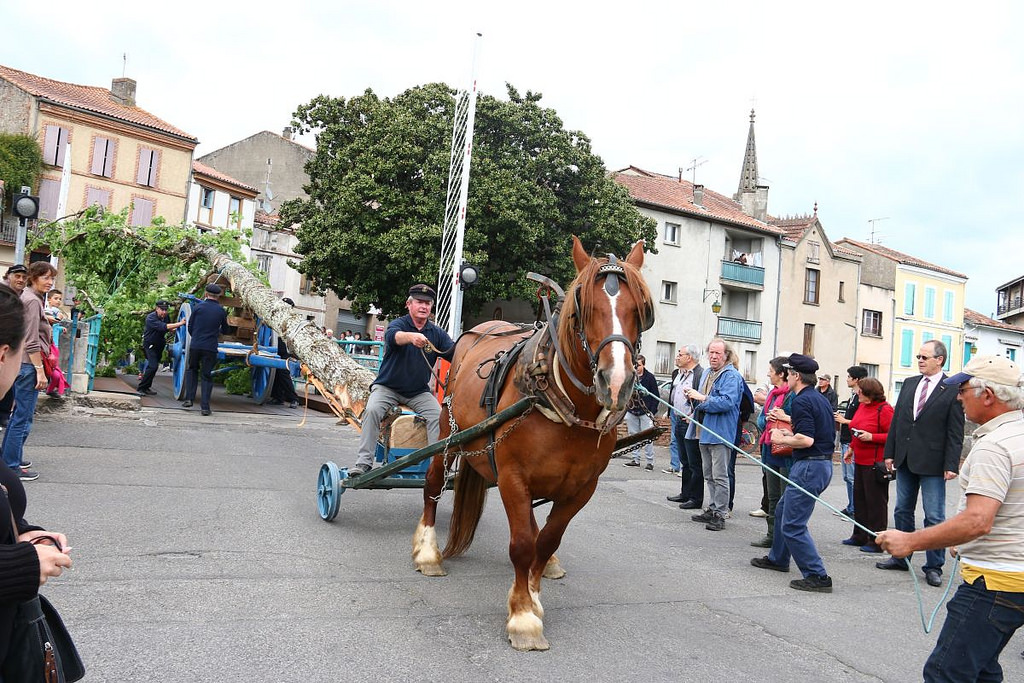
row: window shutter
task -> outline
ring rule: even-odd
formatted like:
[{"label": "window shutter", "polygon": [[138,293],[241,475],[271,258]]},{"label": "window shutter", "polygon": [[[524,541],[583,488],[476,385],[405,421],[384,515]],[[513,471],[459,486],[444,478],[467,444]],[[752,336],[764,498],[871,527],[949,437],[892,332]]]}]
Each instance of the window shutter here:
[{"label": "window shutter", "polygon": [[914,335],[914,331],[909,329],[904,329],[902,332],[901,345],[901,354],[900,363],[902,367],[910,367],[912,358],[912,350]]},{"label": "window shutter", "polygon": [[104,170],[107,147],[107,139],[100,137],[95,137],[94,142],[92,165],[90,170],[93,175],[105,175]]},{"label": "window shutter", "polygon": [[60,126],[48,125],[45,128],[45,134],[43,152],[44,163],[52,165],[56,165],[57,150]]},{"label": "window shutter", "polygon": [[943,371],[949,372],[951,365],[950,360],[950,356],[952,352],[952,337],[949,335],[942,335],[941,338],[942,343],[946,346],[947,354],[943,368]]},{"label": "window shutter", "polygon": [[62,168],[64,164],[66,150],[67,146],[68,130],[61,127],[57,127],[57,143],[55,165]]},{"label": "window shutter", "polygon": [[86,206],[90,206],[97,204],[105,209],[109,207],[110,191],[97,188],[90,187],[87,189]]},{"label": "window shutter", "polygon": [[153,209],[153,201],[140,198],[135,198],[133,201],[134,208],[132,218],[132,226],[148,226],[152,223]]},{"label": "window shutter", "polygon": [[138,164],[137,183],[141,185],[147,185],[148,183],[149,171],[151,159],[151,150],[145,148],[141,148],[140,151]]},{"label": "window shutter", "polygon": [[40,204],[39,219],[50,221],[57,219],[56,213],[59,197],[60,185],[60,181],[51,179],[40,179],[39,188],[39,200]]}]

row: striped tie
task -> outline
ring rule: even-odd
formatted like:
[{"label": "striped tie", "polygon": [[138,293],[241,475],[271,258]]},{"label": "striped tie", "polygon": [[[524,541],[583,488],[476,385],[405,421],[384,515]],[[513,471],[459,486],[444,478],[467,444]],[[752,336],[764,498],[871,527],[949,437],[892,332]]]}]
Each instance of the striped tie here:
[{"label": "striped tie", "polygon": [[915,421],[925,405],[928,395],[928,389],[929,377],[924,377],[921,387],[921,391],[916,408],[915,415]]}]

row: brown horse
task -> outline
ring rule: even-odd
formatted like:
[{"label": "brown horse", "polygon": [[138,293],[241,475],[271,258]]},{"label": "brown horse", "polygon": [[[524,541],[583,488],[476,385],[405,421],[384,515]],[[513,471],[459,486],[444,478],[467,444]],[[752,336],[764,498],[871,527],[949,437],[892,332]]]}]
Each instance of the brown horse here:
[{"label": "brown horse", "polygon": [[[509,552],[516,576],[508,596],[507,637],[517,650],[545,650],[540,593],[541,578],[560,578],[565,575],[554,554],[570,521],[591,498],[616,442],[614,427],[621,420],[635,383],[634,360],[641,333],[653,323],[652,297],[640,274],[643,258],[642,242],[635,244],[626,260],[588,257],[577,237],[573,237],[573,257],[577,272],[554,322],[538,332],[498,321],[481,324],[460,338],[452,363],[441,422],[442,439],[452,431],[452,423],[463,430],[528,396],[535,401],[528,412],[497,427],[494,432],[434,457],[425,480],[424,511],[413,538],[413,558],[416,569],[429,576],[445,575],[434,529],[437,503],[451,461],[461,453],[448,541],[443,557],[458,556],[470,546],[484,505],[487,486],[496,482],[511,528]],[[532,504],[540,499],[553,502],[544,527],[539,530]],[[491,410],[481,405],[488,379],[495,372],[504,380],[495,384]],[[517,358],[503,375],[495,359],[503,355]],[[519,342],[518,356],[509,350]]]}]

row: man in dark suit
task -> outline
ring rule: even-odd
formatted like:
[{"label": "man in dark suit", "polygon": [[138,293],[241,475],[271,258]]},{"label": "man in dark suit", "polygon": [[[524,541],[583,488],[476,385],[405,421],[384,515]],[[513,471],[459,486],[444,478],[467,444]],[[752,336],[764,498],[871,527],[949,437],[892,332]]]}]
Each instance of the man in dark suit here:
[{"label": "man in dark suit", "polygon": [[208,284],[205,289],[205,299],[194,306],[188,322],[188,330],[191,338],[187,368],[187,385],[183,407],[192,407],[195,397],[200,369],[202,374],[201,389],[201,413],[205,416],[211,415],[210,402],[213,385],[212,371],[217,361],[218,351],[219,335],[230,332],[225,309],[218,302],[223,291],[221,287],[215,284]]},{"label": "man in dark suit", "polygon": [[[904,382],[895,407],[895,412],[885,445],[884,458],[887,466],[896,470],[897,493],[894,517],[896,529],[905,532],[914,532],[918,492],[922,497],[925,528],[945,521],[945,504],[946,482],[957,476],[964,434],[964,414],[955,389],[944,384],[946,376],[942,371],[948,352],[944,344],[935,339],[923,343],[916,357],[921,374]],[[923,569],[928,585],[940,586],[946,550],[927,550]],[[875,565],[880,569],[908,570],[904,560],[892,557]]]}]

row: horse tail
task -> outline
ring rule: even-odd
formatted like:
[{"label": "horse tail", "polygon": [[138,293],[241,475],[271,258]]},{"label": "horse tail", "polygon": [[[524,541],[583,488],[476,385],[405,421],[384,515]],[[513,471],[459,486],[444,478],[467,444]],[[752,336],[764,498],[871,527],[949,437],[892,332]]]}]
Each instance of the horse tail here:
[{"label": "horse tail", "polygon": [[486,499],[487,484],[483,477],[463,459],[454,483],[454,500],[447,542],[442,554],[444,558],[459,556],[467,550],[473,541]]}]

